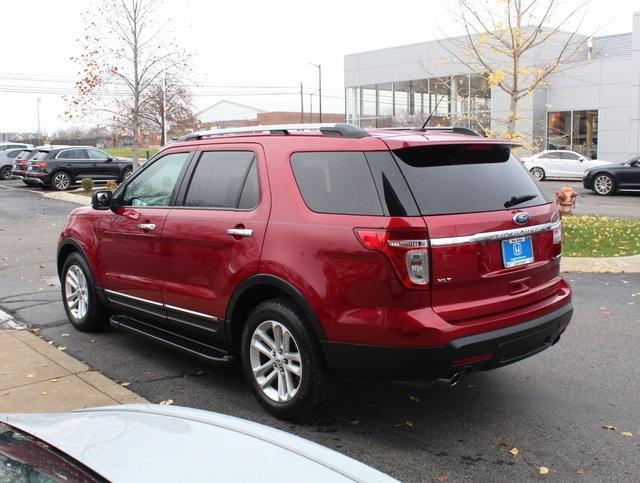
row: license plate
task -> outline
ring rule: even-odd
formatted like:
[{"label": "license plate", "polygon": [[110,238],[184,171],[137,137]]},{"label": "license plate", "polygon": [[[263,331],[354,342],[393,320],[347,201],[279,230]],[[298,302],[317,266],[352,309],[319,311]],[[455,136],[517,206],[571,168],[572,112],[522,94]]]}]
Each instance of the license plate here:
[{"label": "license plate", "polygon": [[531,235],[530,236],[522,237],[505,240],[502,241],[502,249],[503,261],[505,268],[507,268],[532,263],[534,260]]},{"label": "license plate", "polygon": [[31,166],[30,165],[27,169],[27,171],[33,171],[33,167]]}]

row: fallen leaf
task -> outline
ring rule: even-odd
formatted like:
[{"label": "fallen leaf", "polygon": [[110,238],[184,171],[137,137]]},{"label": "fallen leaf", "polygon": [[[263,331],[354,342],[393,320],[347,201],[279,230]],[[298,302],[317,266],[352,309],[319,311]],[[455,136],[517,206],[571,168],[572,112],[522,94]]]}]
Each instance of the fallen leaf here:
[{"label": "fallen leaf", "polygon": [[541,475],[545,475],[549,474],[550,470],[546,467],[543,466],[539,467],[539,474]]},{"label": "fallen leaf", "polygon": [[61,351],[65,351],[67,347],[65,346],[61,346],[57,348]]},{"label": "fallen leaf", "polygon": [[420,400],[420,399],[414,396],[409,395],[409,400],[415,402],[419,402]]},{"label": "fallen leaf", "polygon": [[576,470],[576,474],[581,475],[579,476],[583,476],[587,473],[586,472],[584,468],[580,468]]},{"label": "fallen leaf", "polygon": [[627,432],[622,432],[621,434],[626,437],[633,437],[633,433],[631,432],[625,431]]},{"label": "fallen leaf", "polygon": [[394,425],[394,427],[406,426],[410,428],[411,428],[414,426],[412,422],[407,420],[403,422],[398,424]]},{"label": "fallen leaf", "polygon": [[121,383],[121,385],[122,386],[126,387],[130,385],[130,383],[128,382],[125,382]]},{"label": "fallen leaf", "polygon": [[49,341],[48,344],[51,345],[53,344],[53,341]]},{"label": "fallen leaf", "polygon": [[38,328],[32,328],[31,331],[35,333],[39,332],[42,329]]},{"label": "fallen leaf", "polygon": [[61,334],[61,337],[69,337],[69,334],[68,333],[65,333]]},{"label": "fallen leaf", "polygon": [[34,374],[29,374],[28,373],[27,378],[33,378],[35,377]]},{"label": "fallen leaf", "polygon": [[519,450],[515,447],[513,447],[509,452],[511,455],[515,457],[516,456],[519,454]]},{"label": "fallen leaf", "polygon": [[164,400],[159,403],[161,405],[169,405],[173,404],[173,400],[171,399],[167,399],[169,400]]},{"label": "fallen leaf", "polygon": [[604,429],[608,431],[616,431],[617,429],[618,428],[612,425],[604,425],[603,428]]},{"label": "fallen leaf", "polygon": [[54,383],[59,381],[57,380],[59,379],[53,379],[49,381],[52,382]]},{"label": "fallen leaf", "polygon": [[502,447],[507,447],[508,445],[509,444],[505,441],[503,440],[499,442],[499,446]]},{"label": "fallen leaf", "polygon": [[44,391],[40,394],[44,396],[48,395],[48,392],[44,392]]},{"label": "fallen leaf", "polygon": [[442,475],[436,478],[439,481],[448,481],[449,477],[446,475]]},{"label": "fallen leaf", "polygon": [[44,264],[40,264],[39,266],[42,270],[43,268],[44,270],[45,266]]}]

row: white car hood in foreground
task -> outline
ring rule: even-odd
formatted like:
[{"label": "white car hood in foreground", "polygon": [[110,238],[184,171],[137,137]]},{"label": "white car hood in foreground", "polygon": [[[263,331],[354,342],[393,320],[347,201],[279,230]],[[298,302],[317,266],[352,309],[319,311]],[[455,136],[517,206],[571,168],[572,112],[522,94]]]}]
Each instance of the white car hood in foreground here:
[{"label": "white car hood in foreground", "polygon": [[348,481],[389,482],[394,480],[380,472],[334,451],[296,436],[262,425],[233,417],[196,409],[148,404],[138,404],[88,409],[69,413],[0,415],[1,420],[41,439],[78,460],[109,480],[116,482],[170,481],[174,482],[219,481],[223,482],[246,481],[303,482]]}]

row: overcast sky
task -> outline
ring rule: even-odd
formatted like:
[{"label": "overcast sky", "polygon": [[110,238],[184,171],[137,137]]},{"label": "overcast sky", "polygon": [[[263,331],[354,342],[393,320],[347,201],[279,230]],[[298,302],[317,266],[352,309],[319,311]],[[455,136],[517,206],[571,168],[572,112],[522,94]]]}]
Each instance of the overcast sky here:
[{"label": "overcast sky", "polygon": [[[317,69],[308,63],[323,64],[323,112],[342,112],[344,107],[343,94],[343,55],[350,53],[431,40],[443,34],[452,35],[461,33],[448,13],[446,0],[344,1],[325,0],[321,2],[293,1],[240,1],[172,0],[162,10],[172,19],[172,35],[190,51],[196,54],[191,84],[200,84],[194,102],[198,109],[203,109],[224,98],[266,110],[299,110],[299,96],[293,93],[302,81],[308,94],[317,89]],[[71,91],[79,68],[68,58],[80,54],[77,39],[84,33],[80,13],[96,0],[22,0],[2,2],[0,29],[0,132],[35,131],[37,127],[37,98],[41,98],[40,115],[42,130],[50,134],[58,128],[69,126],[59,117],[64,108],[60,92]],[[640,10],[640,0],[592,0],[583,30],[600,34],[631,32],[633,10]],[[229,85],[249,86],[243,89],[225,87]],[[307,111],[309,97],[307,93],[304,105]],[[292,94],[272,95],[283,90]],[[313,108],[317,113],[317,96]]]}]

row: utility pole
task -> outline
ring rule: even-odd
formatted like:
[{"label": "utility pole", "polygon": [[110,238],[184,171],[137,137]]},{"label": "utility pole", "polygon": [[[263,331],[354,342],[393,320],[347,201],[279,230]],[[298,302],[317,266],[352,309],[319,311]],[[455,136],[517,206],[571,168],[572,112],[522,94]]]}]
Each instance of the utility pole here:
[{"label": "utility pole", "polygon": [[40,143],[41,137],[41,133],[40,114],[40,107],[41,99],[39,96],[37,99],[37,137],[38,143]]},{"label": "utility pole", "polygon": [[319,100],[319,122],[322,123],[322,81],[321,68],[321,64],[317,64],[309,63],[309,65],[311,65],[317,68],[318,68],[318,82],[319,90],[318,88]]},{"label": "utility pole", "polygon": [[311,93],[309,94],[310,98],[310,122],[313,123],[313,93]]},{"label": "utility pole", "polygon": [[304,83],[300,82],[300,112],[301,118],[300,122],[303,123],[304,123],[304,109],[303,90],[303,84]]},{"label": "utility pole", "polygon": [[167,131],[168,131],[167,127],[166,104],[166,95],[167,91],[166,80],[166,72],[163,77],[162,90],[162,145],[165,145],[167,142]]}]

